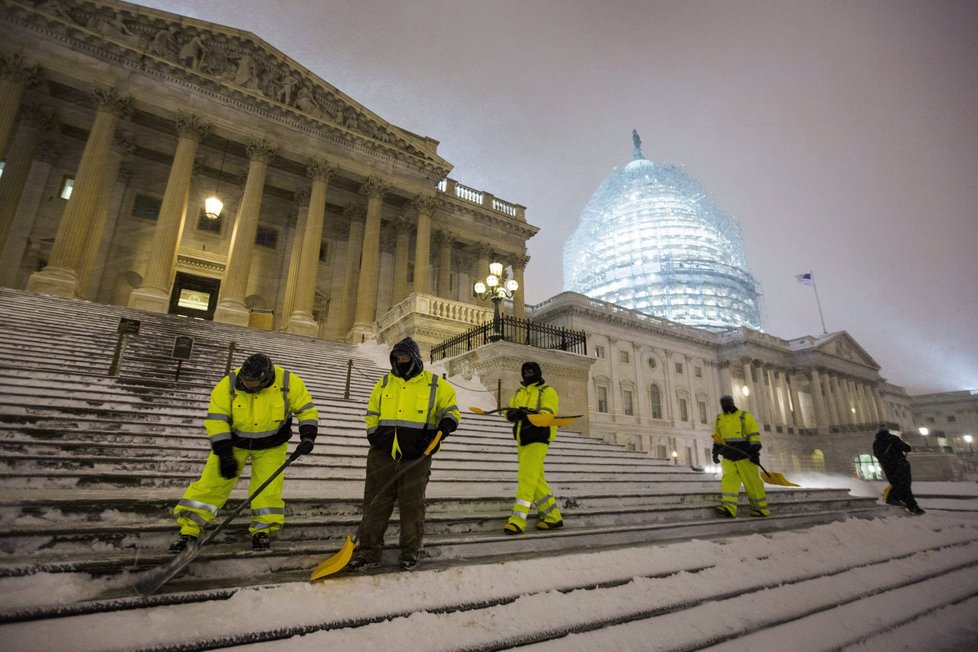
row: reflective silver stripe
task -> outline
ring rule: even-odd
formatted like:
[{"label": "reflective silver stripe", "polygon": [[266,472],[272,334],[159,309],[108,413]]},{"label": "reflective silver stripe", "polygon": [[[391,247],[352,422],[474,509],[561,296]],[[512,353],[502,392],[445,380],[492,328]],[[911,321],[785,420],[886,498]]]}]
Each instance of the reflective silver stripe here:
[{"label": "reflective silver stripe", "polygon": [[255,509],[251,510],[252,516],[257,516],[269,514],[285,514],[285,509],[281,507],[266,507],[268,508]]},{"label": "reflective silver stripe", "polygon": [[283,370],[283,384],[282,388],[284,408],[284,412],[282,422],[283,424],[289,418],[291,413],[290,408],[290,402],[288,396],[290,377],[290,372],[287,370]]},{"label": "reflective silver stripe", "polygon": [[218,413],[211,413],[209,412],[205,418],[205,420],[217,421],[231,423],[231,416],[226,414]]},{"label": "reflective silver stripe", "polygon": [[215,515],[219,512],[219,508],[211,504],[189,499],[181,499],[178,504],[180,506],[197,509],[209,512]]},{"label": "reflective silver stripe", "polygon": [[248,432],[235,429],[233,432],[236,436],[246,439],[256,439],[272,435],[278,432],[281,426],[279,427],[268,431]]},{"label": "reflective silver stripe", "polygon": [[431,423],[431,416],[436,404],[436,400],[439,378],[436,374],[432,373],[432,381],[430,386],[429,397],[428,411],[426,415],[426,423]]},{"label": "reflective silver stripe", "polygon": [[727,442],[746,442],[749,440],[745,438],[743,438],[724,437],[724,441]]},{"label": "reflective silver stripe", "polygon": [[297,410],[296,409],[296,413],[300,413],[305,411],[314,407],[312,402],[310,400],[310,402],[304,405]]},{"label": "reflective silver stripe", "polygon": [[225,433],[220,433],[210,436],[210,442],[217,442],[232,439],[232,436],[230,432],[223,432]]},{"label": "reflective silver stripe", "polygon": [[514,504],[517,505],[528,508],[529,509],[532,505],[533,504],[529,501],[524,500],[520,499],[515,499]]},{"label": "reflective silver stripe", "polygon": [[514,517],[518,519],[523,520],[525,521],[528,515],[528,512],[522,512],[514,510],[511,514],[511,517]]},{"label": "reflective silver stripe", "polygon": [[540,499],[540,500],[536,501],[536,505],[541,506],[545,504],[550,500],[554,498],[553,494],[551,493]]},{"label": "reflective silver stripe", "polygon": [[189,519],[202,527],[206,527],[209,523],[206,519],[197,512],[181,510],[182,511],[177,512],[177,518]]},{"label": "reflective silver stripe", "polygon": [[538,508],[538,513],[541,515],[545,515],[549,514],[554,511],[557,507],[556,502],[549,507],[550,508],[542,509]]},{"label": "reflective silver stripe", "polygon": [[236,396],[236,388],[235,390],[236,382],[236,373],[233,371],[231,371],[228,376],[229,380],[229,391],[233,409],[233,402]]},{"label": "reflective silver stripe", "polygon": [[388,374],[383,375],[381,387],[383,388],[387,386],[390,376],[389,372]]},{"label": "reflective silver stripe", "polygon": [[318,420],[310,419],[306,419],[308,420],[300,420],[299,422],[299,426],[306,425],[318,425]]},{"label": "reflective silver stripe", "polygon": [[426,424],[419,421],[397,420],[381,420],[375,428],[383,426],[388,427],[399,427],[420,429],[424,428]]},{"label": "reflective silver stripe", "polygon": [[256,521],[252,521],[252,527],[256,530],[261,530],[279,526],[279,523],[265,523]]},{"label": "reflective silver stripe", "polygon": [[367,416],[379,416],[380,414],[380,412],[369,410],[366,413]]},{"label": "reflective silver stripe", "polygon": [[723,493],[722,495],[724,499],[731,498],[735,500],[739,497],[739,493]]}]

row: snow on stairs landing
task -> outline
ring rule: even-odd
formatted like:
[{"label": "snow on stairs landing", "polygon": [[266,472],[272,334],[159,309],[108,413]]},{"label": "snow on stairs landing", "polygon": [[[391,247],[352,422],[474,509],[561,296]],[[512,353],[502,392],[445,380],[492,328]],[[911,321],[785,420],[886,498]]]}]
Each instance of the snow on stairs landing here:
[{"label": "snow on stairs landing", "polygon": [[[199,555],[186,574],[163,589],[182,601],[207,600],[240,586],[300,580],[357,529],[366,450],[361,421],[366,398],[381,369],[347,345],[9,290],[0,291],[0,582],[44,571],[67,583],[74,577],[108,577],[99,602],[0,613],[0,621],[30,620],[73,609],[111,609],[133,604],[120,577],[167,561],[166,545],[176,534],[170,511],[186,484],[197,477],[208,450],[202,427],[209,389],[224,371],[230,341],[237,342],[236,365],[251,351],[263,350],[305,378],[321,412],[321,434],[314,453],[297,461],[286,474],[288,521],[267,553],[251,553],[244,517]],[[551,533],[530,532],[514,538],[501,535],[515,489],[516,461],[511,435],[503,419],[466,414],[462,425],[435,459],[429,491],[425,567],[699,538],[711,538],[795,528],[881,513],[874,499],[851,497],[845,489],[768,488],[773,517],[724,520],[713,517],[720,482],[710,476],[563,430],[548,457],[548,473],[568,526]],[[131,337],[119,377],[106,375],[121,316],[141,321],[140,335]],[[183,365],[180,383],[172,382],[175,365],[169,356],[176,335],[189,335],[195,339],[194,358]],[[398,525],[396,511],[388,536],[388,562],[395,560]],[[353,360],[350,400],[343,400],[348,360]],[[245,496],[246,479],[239,482],[228,508]]]}]

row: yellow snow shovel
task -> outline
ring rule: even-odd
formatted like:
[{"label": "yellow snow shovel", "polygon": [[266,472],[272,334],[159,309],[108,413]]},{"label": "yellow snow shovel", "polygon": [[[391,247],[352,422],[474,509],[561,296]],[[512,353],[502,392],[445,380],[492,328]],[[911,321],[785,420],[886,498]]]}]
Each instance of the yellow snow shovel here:
[{"label": "yellow snow shovel", "polygon": [[[800,487],[801,485],[791,482],[780,473],[772,473],[767,471],[759,462],[757,465],[761,470],[760,476],[763,481],[769,484],[792,487]],[[739,450],[718,441],[718,443],[721,447],[741,453]],[[714,440],[716,441],[716,436],[714,436]]]},{"label": "yellow snow shovel", "polygon": [[[309,579],[310,582],[336,573],[345,568],[351,559],[362,528],[363,520],[354,537],[348,535],[345,542],[339,551],[318,565],[314,570]],[[423,456],[404,464],[378,492],[366,511],[368,511],[373,507],[373,503],[401,476],[431,454],[438,445],[443,435],[439,430],[424,452]]]},{"label": "yellow snow shovel", "polygon": [[[538,427],[559,426],[567,425],[577,418],[584,415],[555,415],[543,413],[530,413],[526,415],[530,423]],[[519,409],[517,408],[507,407],[499,408],[492,410],[486,410],[476,407],[470,407],[468,411],[481,415],[485,415]]]}]

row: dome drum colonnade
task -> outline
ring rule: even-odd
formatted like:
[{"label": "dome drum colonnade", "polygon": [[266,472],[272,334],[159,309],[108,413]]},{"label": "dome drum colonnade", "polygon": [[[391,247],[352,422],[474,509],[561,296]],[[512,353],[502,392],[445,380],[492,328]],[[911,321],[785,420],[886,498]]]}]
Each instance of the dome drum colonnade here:
[{"label": "dome drum colonnade", "polygon": [[[9,44],[28,55],[1,52],[0,138],[9,141],[26,94],[73,114],[70,119],[78,123],[83,94],[95,98],[96,109],[89,125],[77,124],[73,132],[87,134],[72,193],[59,220],[46,265],[28,278],[27,289],[66,296],[85,296],[93,252],[105,251],[105,216],[121,160],[112,145],[122,136],[133,150],[161,162],[170,158],[161,132],[172,128],[178,136],[149,250],[139,285],[127,299],[132,307],[166,312],[178,259],[187,257],[185,220],[197,208],[190,203],[201,144],[247,151],[247,173],[230,237],[215,320],[247,325],[250,309],[246,304],[255,238],[267,195],[290,197],[301,207],[281,300],[288,331],[315,336],[318,327],[313,318],[321,244],[329,205],[350,220],[344,275],[333,286],[342,290],[330,300],[329,333],[340,338],[370,333],[378,311],[401,301],[410,291],[449,298],[452,269],[475,276],[483,260],[501,259],[510,264],[520,281],[526,264],[525,241],[538,231],[525,222],[524,209],[444,178],[451,166],[435,154],[436,142],[390,126],[249,34],[117,2],[95,6],[69,2],[34,4],[10,0],[7,21],[56,38],[54,47],[32,53],[31,43]],[[379,278],[382,242],[392,243],[393,260],[388,279]],[[16,201],[4,203],[2,189],[19,167],[8,155],[7,180],[0,178],[0,210],[16,211]],[[280,77],[264,84],[255,81],[256,70],[275,70]],[[414,230],[414,280],[408,287],[411,226]],[[205,61],[237,61],[222,74]],[[387,284],[386,305],[378,300],[378,287]],[[475,303],[456,287],[458,302]],[[93,57],[116,65],[91,66]],[[61,97],[36,91],[57,88]],[[522,300],[516,301],[513,312],[523,313]],[[431,265],[433,238],[438,265]],[[382,238],[384,230],[397,232],[393,238]],[[305,174],[312,187],[295,178]],[[88,66],[97,74],[80,74]],[[71,106],[60,100],[71,94]]]}]

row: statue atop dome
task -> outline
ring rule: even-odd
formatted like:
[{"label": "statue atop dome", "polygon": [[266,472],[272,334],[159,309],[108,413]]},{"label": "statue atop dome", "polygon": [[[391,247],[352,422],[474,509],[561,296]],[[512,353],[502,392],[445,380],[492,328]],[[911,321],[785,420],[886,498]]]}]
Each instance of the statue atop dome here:
[{"label": "statue atop dome", "polygon": [[632,132],[633,148],[633,160],[644,160],[645,157],[641,149],[641,140],[636,128]]}]

